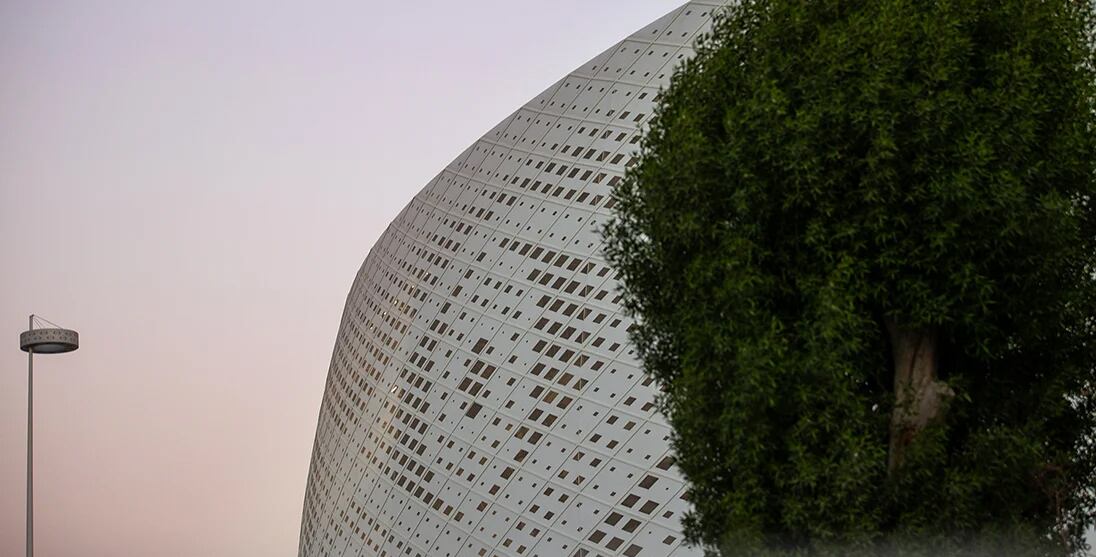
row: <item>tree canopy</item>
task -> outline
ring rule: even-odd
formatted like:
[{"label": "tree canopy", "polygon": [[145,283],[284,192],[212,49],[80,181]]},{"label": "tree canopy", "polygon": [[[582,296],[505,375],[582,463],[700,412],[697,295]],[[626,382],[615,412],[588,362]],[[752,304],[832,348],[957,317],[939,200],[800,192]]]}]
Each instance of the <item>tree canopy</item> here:
[{"label": "tree canopy", "polygon": [[638,322],[631,335],[646,369],[664,388],[660,403],[674,430],[673,443],[693,508],[686,521],[686,538],[724,555],[756,551],[819,552],[829,547],[874,548],[907,540],[941,551],[986,539],[1028,540],[1032,552],[1066,554],[1082,551],[1084,528],[1096,514],[1096,228],[1096,83],[1092,2],[1068,0],[740,0],[725,9],[662,94],[636,164],[614,192],[616,217],[605,229],[608,258],[619,272],[626,306]]}]

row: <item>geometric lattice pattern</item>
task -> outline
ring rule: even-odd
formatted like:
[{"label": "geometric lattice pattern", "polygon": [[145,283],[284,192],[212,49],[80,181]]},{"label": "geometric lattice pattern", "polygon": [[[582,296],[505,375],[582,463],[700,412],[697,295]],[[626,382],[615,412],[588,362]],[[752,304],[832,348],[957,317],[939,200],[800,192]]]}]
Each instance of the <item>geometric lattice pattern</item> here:
[{"label": "geometric lattice pattern", "polygon": [[691,41],[710,24],[712,12],[725,2],[689,2],[623,41],[549,88],[473,144],[421,191],[388,228],[367,257],[349,293],[331,363],[317,429],[303,511],[299,552],[301,556],[577,556],[616,555],[653,557],[700,555],[682,543],[680,519],[689,506],[668,445],[669,427],[654,407],[655,386],[641,371],[627,340],[628,319],[621,313],[616,278],[602,257],[599,231],[612,209],[609,193],[635,159],[640,133],[675,65],[692,55]]}]

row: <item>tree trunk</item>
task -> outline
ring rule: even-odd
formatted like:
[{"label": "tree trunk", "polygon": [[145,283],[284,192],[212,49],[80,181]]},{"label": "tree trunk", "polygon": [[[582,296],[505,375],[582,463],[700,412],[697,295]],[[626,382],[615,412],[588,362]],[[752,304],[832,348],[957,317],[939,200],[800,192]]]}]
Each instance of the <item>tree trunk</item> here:
[{"label": "tree trunk", "polygon": [[892,413],[888,465],[888,475],[892,475],[902,465],[906,450],[919,433],[929,426],[941,422],[947,409],[947,403],[955,394],[947,384],[937,379],[937,350],[938,334],[936,328],[912,329],[903,327],[887,318],[886,325],[890,338],[894,362],[894,373],[895,405]]}]

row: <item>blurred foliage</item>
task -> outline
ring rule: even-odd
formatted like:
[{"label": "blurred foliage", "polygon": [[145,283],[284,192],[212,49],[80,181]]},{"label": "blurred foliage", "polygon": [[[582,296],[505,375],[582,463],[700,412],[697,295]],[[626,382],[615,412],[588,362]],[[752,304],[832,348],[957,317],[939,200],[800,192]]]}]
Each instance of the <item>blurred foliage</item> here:
[{"label": "blurred foliage", "polygon": [[[963,547],[994,547],[996,541],[1030,554],[1068,554],[1083,551],[1083,527],[1092,523],[1096,506],[1096,277],[1096,84],[1092,2],[1064,0],[743,0],[725,9],[662,94],[637,164],[615,190],[616,218],[605,228],[608,258],[620,273],[627,307],[637,320],[632,336],[647,371],[664,387],[660,403],[674,430],[673,442],[694,508],[686,520],[686,538],[716,554],[817,554],[917,547],[931,555]],[[939,373],[956,394],[944,421],[919,434],[897,474],[887,471],[888,426],[894,401],[894,374],[885,320],[939,330]]]}]

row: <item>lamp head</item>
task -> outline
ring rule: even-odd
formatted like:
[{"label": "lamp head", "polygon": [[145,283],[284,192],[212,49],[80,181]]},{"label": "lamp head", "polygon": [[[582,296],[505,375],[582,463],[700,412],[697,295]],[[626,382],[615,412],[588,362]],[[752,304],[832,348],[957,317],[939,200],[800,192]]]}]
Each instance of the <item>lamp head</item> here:
[{"label": "lamp head", "polygon": [[77,332],[72,330],[59,328],[45,328],[25,331],[20,336],[20,349],[25,352],[33,351],[34,353],[45,354],[63,353],[77,350],[79,346],[79,336]]}]

